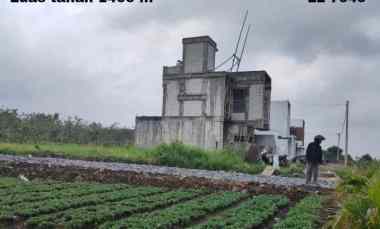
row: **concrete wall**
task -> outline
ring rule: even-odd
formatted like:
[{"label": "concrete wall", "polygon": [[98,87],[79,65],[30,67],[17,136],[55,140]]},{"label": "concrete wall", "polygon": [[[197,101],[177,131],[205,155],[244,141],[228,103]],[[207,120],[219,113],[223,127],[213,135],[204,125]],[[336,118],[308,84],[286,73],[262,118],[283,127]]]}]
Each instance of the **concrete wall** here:
[{"label": "concrete wall", "polygon": [[200,78],[193,78],[191,79],[187,79],[185,82],[185,90],[186,94],[200,94],[205,93],[205,90],[203,86],[204,79]]},{"label": "concrete wall", "polygon": [[273,101],[271,102],[270,123],[270,129],[273,131],[277,132],[279,136],[284,137],[289,137],[290,135],[290,102],[288,101]]},{"label": "concrete wall", "polygon": [[250,71],[248,72],[242,72],[228,73],[228,75],[230,82],[228,86],[232,92],[235,89],[248,89],[248,97],[246,100],[246,113],[234,113],[232,108],[233,104],[233,98],[228,98],[230,108],[231,112],[230,116],[232,121],[247,121],[253,123],[262,124],[254,128],[268,130],[269,128],[270,98],[271,96],[271,80],[268,74],[264,71]]},{"label": "concrete wall", "polygon": [[217,51],[217,46],[215,42],[211,38],[207,36],[199,37],[187,38],[183,39],[183,50],[184,72],[185,74],[192,73],[204,73],[214,71],[215,65],[215,54]]},{"label": "concrete wall", "polygon": [[245,123],[244,122],[240,123],[232,122],[226,122],[224,125],[224,147],[237,150],[239,151],[242,150],[247,151],[251,143],[255,142],[255,131],[253,127],[254,125],[249,126]]},{"label": "concrete wall", "polygon": [[210,71],[214,71],[215,67],[215,58],[216,54],[215,56],[217,50],[213,47],[209,45],[208,48],[208,63],[207,70]]},{"label": "concrete wall", "polygon": [[280,136],[287,139],[279,139],[277,142],[277,152],[281,155],[287,155],[289,159],[293,158],[296,154],[296,147],[295,138],[290,135],[291,110],[290,101],[271,101],[270,123],[270,127],[271,131],[276,133]]},{"label": "concrete wall", "polygon": [[[163,116],[168,117],[185,116],[183,117],[194,116],[203,116],[224,117],[225,89],[225,78],[223,77],[210,78],[202,77],[180,77],[164,81],[163,106]],[[183,84],[183,91],[181,91],[181,84]]]},{"label": "concrete wall", "polygon": [[183,114],[185,116],[202,116],[203,110],[202,105],[203,107],[203,101],[189,100],[191,101],[184,101],[183,104],[184,109]]},{"label": "concrete wall", "polygon": [[221,78],[210,78],[206,80],[206,85],[205,90],[207,91],[206,110],[206,115],[209,116],[215,116],[220,118],[224,118],[225,93],[226,87],[225,82],[225,78],[223,77]]},{"label": "concrete wall", "polygon": [[203,67],[204,69],[204,63],[205,59],[204,54],[204,43],[194,43],[192,44],[188,44],[184,45],[184,69],[185,73],[199,73],[204,72]]},{"label": "concrete wall", "polygon": [[162,143],[170,143],[179,141],[185,144],[197,146],[206,149],[219,149],[223,148],[223,123],[220,119],[203,117],[169,117],[165,118],[151,117],[137,117],[136,120],[135,142],[137,147],[150,148],[156,146]]},{"label": "concrete wall", "polygon": [[164,86],[164,112],[164,116],[179,116],[180,114],[180,104],[178,100],[179,90],[179,82],[177,81],[167,81]]},{"label": "concrete wall", "polygon": [[259,84],[255,85],[251,85],[249,91],[249,107],[248,120],[252,120],[263,119],[264,117],[264,85],[262,84]]},{"label": "concrete wall", "polygon": [[297,145],[295,136],[291,136],[291,138],[289,144],[289,148],[288,159],[291,160],[296,156],[297,156]]},{"label": "concrete wall", "polygon": [[290,153],[290,140],[288,139],[279,139],[275,142],[277,142],[276,149],[278,154],[281,155],[289,155]]},{"label": "concrete wall", "polygon": [[135,136],[135,144],[136,146],[149,148],[160,144],[162,140],[162,128],[161,124],[162,118],[160,117],[136,117]]},{"label": "concrete wall", "polygon": [[264,109],[263,113],[264,117],[264,129],[270,129],[270,123],[271,105],[271,84],[267,84],[265,85],[264,94]]}]

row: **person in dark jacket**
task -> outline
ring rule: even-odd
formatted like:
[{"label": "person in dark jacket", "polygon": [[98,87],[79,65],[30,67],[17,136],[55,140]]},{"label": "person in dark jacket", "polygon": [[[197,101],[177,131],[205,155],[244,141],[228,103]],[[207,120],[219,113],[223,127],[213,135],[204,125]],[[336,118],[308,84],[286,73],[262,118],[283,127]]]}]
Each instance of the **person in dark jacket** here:
[{"label": "person in dark jacket", "polygon": [[306,163],[307,161],[306,170],[306,184],[309,184],[313,178],[313,183],[316,184],[317,182],[319,171],[319,165],[322,164],[322,151],[321,144],[324,139],[325,141],[325,139],[322,135],[318,135],[314,137],[314,142],[310,143],[307,148],[306,153]]}]

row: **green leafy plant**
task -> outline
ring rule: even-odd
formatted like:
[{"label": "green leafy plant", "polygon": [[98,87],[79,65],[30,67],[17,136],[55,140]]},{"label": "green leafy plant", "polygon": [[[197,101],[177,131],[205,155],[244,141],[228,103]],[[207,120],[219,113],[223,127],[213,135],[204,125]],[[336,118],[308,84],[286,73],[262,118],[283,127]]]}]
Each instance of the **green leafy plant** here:
[{"label": "green leafy plant", "polygon": [[195,229],[220,228],[250,228],[258,226],[271,217],[275,214],[278,209],[288,205],[289,201],[285,196],[260,195],[252,198],[242,204],[236,208],[229,209],[218,216],[214,217],[199,225],[191,227]]},{"label": "green leafy plant", "polygon": [[188,200],[205,193],[205,191],[187,190],[183,190],[179,189],[179,190],[162,193],[156,193],[152,195],[143,195],[132,198],[130,198],[115,202],[109,202],[102,204],[66,210],[62,212],[34,217],[26,221],[26,225],[31,228],[39,228],[43,229],[60,227],[69,229],[80,228],[96,228],[97,225],[109,220],[113,220],[131,215],[132,214],[152,210],[182,201]]},{"label": "green leafy plant", "polygon": [[276,229],[311,229],[315,228],[316,222],[318,219],[318,214],[322,206],[322,200],[320,196],[311,195],[305,198],[298,203],[297,203],[295,207],[291,208],[286,217],[286,218],[275,224],[273,228]]},{"label": "green leafy plant", "polygon": [[131,188],[126,186],[124,189],[117,190],[112,192],[102,193],[96,193],[83,196],[77,196],[73,198],[62,198],[49,199],[41,201],[33,202],[24,202],[14,205],[10,205],[0,206],[0,220],[12,220],[16,216],[20,216],[24,218],[35,216],[42,214],[52,213],[65,210],[72,208],[76,208],[84,206],[100,204],[108,202],[119,201],[123,199],[136,197],[137,196],[150,194],[162,192],[162,190],[158,188],[135,187]]},{"label": "green leafy plant", "polygon": [[183,227],[190,224],[194,220],[204,216],[218,209],[222,209],[235,203],[245,197],[245,194],[234,192],[225,192],[221,193],[216,193],[186,202],[175,205],[169,208],[163,209],[162,210],[150,213],[138,214],[118,221],[114,221],[103,224],[100,228],[102,229],[119,228],[168,228]]},{"label": "green leafy plant", "polygon": [[279,171],[279,175],[281,176],[290,177],[304,177],[304,165],[300,163],[293,163],[285,167],[281,167]]}]

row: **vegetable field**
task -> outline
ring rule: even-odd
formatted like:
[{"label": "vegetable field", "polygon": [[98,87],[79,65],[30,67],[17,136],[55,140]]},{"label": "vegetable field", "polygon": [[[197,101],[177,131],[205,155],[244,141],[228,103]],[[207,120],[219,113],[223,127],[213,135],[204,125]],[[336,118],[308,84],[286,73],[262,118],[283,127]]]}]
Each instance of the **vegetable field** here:
[{"label": "vegetable field", "polygon": [[[315,228],[321,203],[321,197],[315,196],[309,196],[294,204],[284,195],[253,195],[248,193],[219,191],[212,191],[204,189],[172,189],[161,187],[135,186],[124,184],[77,183],[66,183],[54,181],[38,181],[26,182],[12,178],[0,178],[0,228],[31,228],[35,229],[62,228],[76,229],[87,228],[198,228],[273,228],[279,229],[294,228]],[[284,210],[286,214],[278,214]]]}]

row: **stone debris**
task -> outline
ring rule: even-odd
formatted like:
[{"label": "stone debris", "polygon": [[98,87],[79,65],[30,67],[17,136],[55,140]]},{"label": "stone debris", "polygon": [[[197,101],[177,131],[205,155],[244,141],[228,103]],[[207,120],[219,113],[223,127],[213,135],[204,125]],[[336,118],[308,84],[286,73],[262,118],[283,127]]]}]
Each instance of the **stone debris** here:
[{"label": "stone debris", "polygon": [[51,166],[56,167],[78,168],[83,169],[102,170],[117,172],[122,172],[140,174],[144,174],[141,176],[170,176],[180,178],[198,178],[202,180],[210,180],[214,182],[252,183],[263,185],[270,185],[275,187],[288,188],[303,188],[307,187],[327,189],[334,189],[336,186],[336,182],[329,180],[320,180],[317,185],[305,185],[305,180],[301,178],[292,178],[276,176],[252,175],[234,172],[201,170],[195,169],[188,169],[172,167],[149,165],[106,162],[90,161],[64,159],[60,158],[38,157],[27,157],[8,155],[0,155],[0,162],[22,164]]},{"label": "stone debris", "polygon": [[24,175],[19,175],[19,177],[18,178],[25,182],[29,182],[29,178],[28,180]]}]

